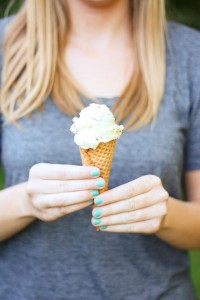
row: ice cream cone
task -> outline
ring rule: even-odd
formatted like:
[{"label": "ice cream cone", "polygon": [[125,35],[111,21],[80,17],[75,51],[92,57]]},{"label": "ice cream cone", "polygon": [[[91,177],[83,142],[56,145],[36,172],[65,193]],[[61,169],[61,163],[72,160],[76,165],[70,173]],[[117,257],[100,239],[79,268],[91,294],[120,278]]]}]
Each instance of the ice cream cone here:
[{"label": "ice cream cone", "polygon": [[[80,148],[80,152],[83,165],[86,166],[94,166],[99,168],[100,170],[100,175],[105,181],[105,186],[103,189],[99,190],[99,194],[103,193],[104,191],[108,190],[108,186],[110,171],[112,163],[116,141],[117,140],[113,140],[106,143],[100,143],[96,149],[86,149]],[[99,231],[99,227],[96,227],[97,231]],[[95,207],[94,203],[92,207]]]},{"label": "ice cream cone", "polygon": [[75,134],[74,139],[75,142],[79,147],[83,165],[86,166],[94,166],[100,168],[100,175],[105,181],[105,187],[98,192],[101,193],[105,192],[108,188],[108,184],[110,172],[116,141],[121,135],[124,128],[123,125],[117,125],[113,114],[107,106],[103,104],[92,103],[87,107],[86,107],[79,113],[79,117],[74,117],[72,125],[69,130]]},{"label": "ice cream cone", "polygon": [[111,166],[116,142],[116,140],[113,140],[106,143],[100,143],[96,149],[86,149],[80,148],[80,152],[83,165],[88,166],[95,166],[99,168],[100,170],[100,175],[105,181],[105,187],[99,191],[102,193],[108,189],[108,184]]}]

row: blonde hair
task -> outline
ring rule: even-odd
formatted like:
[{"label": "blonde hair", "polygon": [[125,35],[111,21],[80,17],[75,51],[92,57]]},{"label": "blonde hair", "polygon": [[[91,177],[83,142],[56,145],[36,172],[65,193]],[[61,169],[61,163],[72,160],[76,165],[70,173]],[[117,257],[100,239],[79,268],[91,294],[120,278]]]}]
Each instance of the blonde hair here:
[{"label": "blonde hair", "polygon": [[[79,94],[89,95],[73,78],[68,70],[65,62],[64,55],[67,39],[67,28],[69,28],[65,0],[27,0],[21,10],[11,23],[6,33],[4,45],[4,55],[1,96],[1,110],[7,120],[14,123],[19,119],[42,107],[48,95],[51,95],[53,100],[59,109],[69,115],[74,115],[84,107]],[[118,122],[125,121],[125,129],[142,127],[150,121],[155,118],[163,95],[165,76],[165,5],[164,0],[131,0],[133,13],[134,42],[133,48],[134,58],[134,73],[128,84],[117,100],[112,108]]]}]

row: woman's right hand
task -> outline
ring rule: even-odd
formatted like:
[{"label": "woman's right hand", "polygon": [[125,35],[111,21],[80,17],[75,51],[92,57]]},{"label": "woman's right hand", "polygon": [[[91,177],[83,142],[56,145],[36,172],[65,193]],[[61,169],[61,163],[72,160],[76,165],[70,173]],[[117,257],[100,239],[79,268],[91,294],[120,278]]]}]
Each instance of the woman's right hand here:
[{"label": "woman's right hand", "polygon": [[29,206],[32,216],[41,220],[48,222],[53,221],[65,215],[85,208],[91,204],[94,197],[98,195],[98,190],[103,188],[105,183],[104,178],[99,177],[100,173],[99,169],[95,167],[89,166],[60,165],[54,164],[40,163],[35,165],[30,169],[28,181],[26,185],[26,192],[28,196]]}]

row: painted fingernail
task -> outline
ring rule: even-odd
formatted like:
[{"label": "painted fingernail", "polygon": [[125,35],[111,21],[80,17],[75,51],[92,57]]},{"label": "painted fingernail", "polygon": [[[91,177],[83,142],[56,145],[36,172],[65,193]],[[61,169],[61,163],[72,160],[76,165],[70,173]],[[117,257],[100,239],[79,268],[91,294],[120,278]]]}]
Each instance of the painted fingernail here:
[{"label": "painted fingernail", "polygon": [[99,225],[101,223],[101,219],[94,219],[94,222],[93,220],[94,225]]},{"label": "painted fingernail", "polygon": [[95,199],[94,202],[97,206],[98,205],[102,204],[103,201],[102,198],[99,197]]},{"label": "painted fingernail", "polygon": [[100,171],[98,169],[94,169],[91,171],[91,175],[95,177],[100,175]]},{"label": "painted fingernail", "polygon": [[96,182],[96,186],[99,187],[104,187],[105,184],[103,180],[101,179],[100,179]]},{"label": "painted fingernail", "polygon": [[92,199],[87,201],[90,203],[93,203],[94,201],[94,199]]},{"label": "painted fingernail", "polygon": [[94,197],[98,195],[99,194],[98,190],[92,190],[91,195]]},{"label": "painted fingernail", "polygon": [[96,218],[100,216],[101,215],[101,211],[99,209],[95,209],[93,213],[94,217]]},{"label": "painted fingernail", "polygon": [[102,230],[106,230],[107,228],[107,226],[103,225],[105,226],[101,226],[100,229]]}]

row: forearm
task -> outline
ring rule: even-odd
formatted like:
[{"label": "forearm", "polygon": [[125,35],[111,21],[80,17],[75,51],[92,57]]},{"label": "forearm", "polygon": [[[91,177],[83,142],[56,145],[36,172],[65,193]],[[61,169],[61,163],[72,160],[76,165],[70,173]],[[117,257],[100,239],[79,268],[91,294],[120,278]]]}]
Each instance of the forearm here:
[{"label": "forearm", "polygon": [[200,249],[200,205],[192,202],[186,202],[180,201],[170,197],[168,203],[168,211],[167,215],[164,220],[163,224],[163,228],[156,234],[159,238],[174,246],[178,248],[189,250],[190,249]]},{"label": "forearm", "polygon": [[0,192],[0,242],[5,240],[9,238],[17,233],[33,222],[35,218],[31,216],[31,215],[28,203],[28,197],[25,188],[26,182],[18,185],[5,189]]}]

